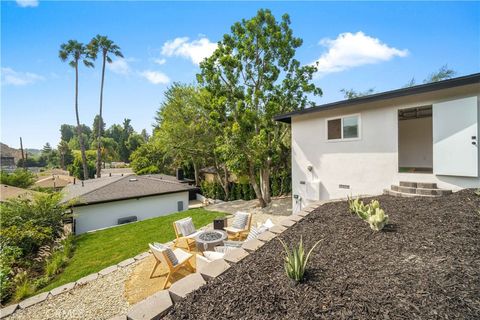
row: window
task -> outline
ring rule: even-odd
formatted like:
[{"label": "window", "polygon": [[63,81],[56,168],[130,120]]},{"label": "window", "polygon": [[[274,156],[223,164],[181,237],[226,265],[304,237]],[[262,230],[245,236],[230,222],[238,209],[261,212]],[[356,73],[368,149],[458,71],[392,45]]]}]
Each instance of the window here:
[{"label": "window", "polygon": [[340,140],[357,139],[360,137],[359,130],[360,119],[359,115],[351,115],[337,118],[327,119],[327,140]]}]

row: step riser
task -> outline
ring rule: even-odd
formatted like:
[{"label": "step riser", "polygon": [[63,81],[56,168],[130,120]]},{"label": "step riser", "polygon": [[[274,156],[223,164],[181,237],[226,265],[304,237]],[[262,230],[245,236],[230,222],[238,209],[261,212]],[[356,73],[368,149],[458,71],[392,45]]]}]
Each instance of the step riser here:
[{"label": "step riser", "polygon": [[422,195],[427,195],[440,196],[450,194],[453,192],[451,190],[441,189],[418,188],[400,186],[392,185],[391,186],[391,190],[403,193]]},{"label": "step riser", "polygon": [[435,183],[416,182],[403,181],[399,181],[399,186],[403,187],[418,188],[433,189],[437,189],[437,184]]},{"label": "step riser", "polygon": [[384,189],[384,194],[387,195],[398,197],[403,197],[407,198],[416,197],[425,197],[432,198],[430,197],[435,197],[437,196],[428,195],[412,194],[399,192],[387,189]]}]

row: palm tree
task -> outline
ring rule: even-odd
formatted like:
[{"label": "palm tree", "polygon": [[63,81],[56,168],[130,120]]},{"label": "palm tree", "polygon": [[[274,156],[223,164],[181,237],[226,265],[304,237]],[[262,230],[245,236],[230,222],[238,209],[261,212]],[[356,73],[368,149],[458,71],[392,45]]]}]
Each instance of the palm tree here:
[{"label": "palm tree", "polygon": [[107,62],[112,64],[112,60],[109,54],[112,54],[123,59],[123,55],[120,50],[120,47],[111,40],[106,36],[98,35],[92,39],[88,45],[87,48],[89,55],[95,60],[100,52],[102,59],[102,73],[101,77],[100,98],[100,104],[99,113],[100,121],[98,122],[97,141],[97,154],[96,173],[98,178],[101,177],[102,157],[101,146],[102,128],[101,128],[103,121],[102,115],[103,103],[103,94],[105,71],[105,67]]},{"label": "palm tree", "polygon": [[84,179],[89,179],[86,154],[84,141],[83,139],[82,130],[79,118],[78,105],[78,62],[82,60],[86,67],[94,67],[94,64],[87,59],[89,58],[87,54],[85,45],[75,40],[70,40],[66,43],[63,43],[60,48],[59,54],[59,58],[64,62],[70,59],[69,64],[71,67],[75,68],[75,109],[77,125],[77,131],[81,152],[83,171],[84,175]]}]

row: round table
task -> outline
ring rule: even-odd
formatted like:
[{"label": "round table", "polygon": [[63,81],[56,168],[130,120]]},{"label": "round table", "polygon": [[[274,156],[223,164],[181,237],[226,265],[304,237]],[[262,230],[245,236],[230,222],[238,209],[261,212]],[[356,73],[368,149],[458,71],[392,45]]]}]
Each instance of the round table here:
[{"label": "round table", "polygon": [[220,230],[206,230],[198,234],[195,238],[197,250],[202,252],[205,251],[213,251],[215,246],[223,245],[223,241],[227,239],[227,232]]}]

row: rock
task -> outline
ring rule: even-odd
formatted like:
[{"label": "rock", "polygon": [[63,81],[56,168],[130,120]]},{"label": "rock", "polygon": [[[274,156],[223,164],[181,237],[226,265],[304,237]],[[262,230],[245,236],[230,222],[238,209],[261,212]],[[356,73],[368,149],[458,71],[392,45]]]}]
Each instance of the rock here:
[{"label": "rock", "polygon": [[143,320],[158,319],[164,315],[173,305],[169,292],[167,290],[163,290],[156,293],[132,306],[127,315],[127,319],[132,320]]},{"label": "rock", "polygon": [[0,319],[2,319],[14,313],[17,309],[19,305],[17,304],[14,304],[7,306],[1,309],[0,310]]},{"label": "rock", "polygon": [[230,251],[224,255],[224,260],[226,260],[228,262],[236,263],[240,261],[249,255],[249,253],[245,250],[241,248],[237,248]]},{"label": "rock", "polygon": [[75,282],[71,282],[56,288],[50,291],[50,292],[52,296],[56,296],[61,293],[66,292],[74,288],[75,284]]},{"label": "rock", "polygon": [[258,235],[257,239],[262,241],[267,242],[271,240],[276,237],[276,234],[273,233],[269,231],[266,231]]},{"label": "rock", "polygon": [[135,260],[138,261],[136,260],[141,260],[148,257],[150,254],[149,252],[146,252],[139,254],[134,257]]},{"label": "rock", "polygon": [[134,258],[130,258],[128,259],[127,259],[117,264],[117,266],[122,268],[127,266],[135,262],[135,259]]},{"label": "rock", "polygon": [[269,229],[270,232],[278,234],[283,233],[286,229],[287,231],[287,228],[283,226],[279,225],[276,225]]},{"label": "rock", "polygon": [[113,272],[117,270],[118,268],[117,264],[103,269],[100,271],[99,270],[99,275],[104,276]]},{"label": "rock", "polygon": [[244,249],[251,251],[255,251],[256,250],[264,245],[264,242],[261,241],[257,239],[250,239],[252,240],[245,241],[242,245],[241,247]]},{"label": "rock", "polygon": [[45,301],[50,293],[48,292],[44,292],[20,302],[19,305],[20,308],[24,309],[28,307],[32,306],[38,303]]},{"label": "rock", "polygon": [[76,285],[79,286],[84,285],[88,283],[97,279],[98,277],[98,273],[94,273],[79,279],[79,280],[76,281]]},{"label": "rock", "polygon": [[[188,294],[194,291],[202,286],[206,283],[204,279],[201,275],[197,273],[193,273],[175,282],[168,290],[173,301],[176,302],[181,301]],[[212,270],[212,266],[207,269]],[[224,261],[222,260],[215,260],[218,261]]]},{"label": "rock", "polygon": [[294,225],[295,225],[296,221],[294,221],[290,219],[285,219],[280,222],[280,225],[286,227],[290,227]]}]

